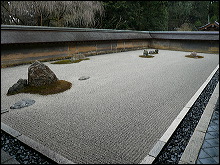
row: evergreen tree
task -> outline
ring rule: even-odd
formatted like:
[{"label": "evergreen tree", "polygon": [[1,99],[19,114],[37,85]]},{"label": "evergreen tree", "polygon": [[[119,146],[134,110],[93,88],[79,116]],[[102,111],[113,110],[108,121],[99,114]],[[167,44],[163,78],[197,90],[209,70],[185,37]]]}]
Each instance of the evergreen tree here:
[{"label": "evergreen tree", "polygon": [[124,29],[141,30],[145,31],[154,30],[167,30],[168,28],[168,20],[167,1],[104,1],[104,7],[105,11],[103,19],[103,24],[102,28],[113,29]]}]

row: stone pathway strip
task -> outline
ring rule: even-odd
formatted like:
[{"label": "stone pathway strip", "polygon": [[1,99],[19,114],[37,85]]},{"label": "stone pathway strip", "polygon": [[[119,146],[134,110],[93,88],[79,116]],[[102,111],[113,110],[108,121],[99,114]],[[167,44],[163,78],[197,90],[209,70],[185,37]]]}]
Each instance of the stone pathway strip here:
[{"label": "stone pathway strip", "polygon": [[179,164],[215,164],[218,162],[215,160],[219,159],[219,153],[218,155],[219,149],[219,128],[218,124],[219,122],[219,118],[217,117],[219,110],[218,104],[219,104],[218,100],[219,96],[219,83],[218,83],[206,107],[196,128],[183,154],[179,162]]},{"label": "stone pathway strip", "polygon": [[207,130],[203,144],[200,150],[196,164],[219,164],[219,99],[218,99],[215,110],[212,116],[209,126]]},{"label": "stone pathway strip", "polygon": [[1,109],[1,114],[8,112],[10,111],[6,108],[5,109]]},{"label": "stone pathway strip", "polygon": [[20,164],[17,160],[13,159],[15,158],[11,156],[2,149],[1,150],[1,164]]}]

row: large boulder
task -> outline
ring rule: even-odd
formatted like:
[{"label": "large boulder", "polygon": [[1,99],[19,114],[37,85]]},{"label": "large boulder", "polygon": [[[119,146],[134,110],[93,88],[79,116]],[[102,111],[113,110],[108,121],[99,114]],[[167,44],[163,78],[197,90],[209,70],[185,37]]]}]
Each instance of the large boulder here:
[{"label": "large boulder", "polygon": [[42,63],[36,60],[28,69],[28,84],[29,86],[33,86],[38,87],[38,86],[47,85],[55,82],[59,80],[58,79],[56,75],[54,73],[49,67]]},{"label": "large boulder", "polygon": [[28,84],[26,83],[28,83],[27,80],[28,79],[20,79],[16,82],[18,83],[16,83],[11,87],[9,89],[7,93],[7,95],[11,95],[20,91],[25,88]]}]

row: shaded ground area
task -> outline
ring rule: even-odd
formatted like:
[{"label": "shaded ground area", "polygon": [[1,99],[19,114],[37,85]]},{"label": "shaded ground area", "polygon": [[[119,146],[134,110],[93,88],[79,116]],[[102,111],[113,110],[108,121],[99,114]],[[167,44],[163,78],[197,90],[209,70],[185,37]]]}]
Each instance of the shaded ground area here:
[{"label": "shaded ground area", "polygon": [[[15,68],[7,68],[1,69],[1,90],[2,108],[8,108],[17,101],[26,98],[33,99],[36,101],[34,105],[17,110],[12,110],[1,115],[2,122],[8,125],[16,130],[76,163],[140,163],[163,134],[182,109],[203,83],[218,64],[219,56],[216,54],[206,54],[198,53],[205,57],[201,59],[193,59],[184,57],[189,53],[180,51],[159,50],[159,53],[153,58],[141,58],[138,56],[143,54],[143,50],[101,55],[92,57],[87,61],[83,61],[79,63],[65,65],[53,65],[48,62],[44,63],[49,66],[59,79],[64,79],[72,83],[72,88],[62,93],[46,96],[30,94],[19,94],[15,96],[6,96],[7,90],[18,78],[27,78],[27,69],[29,65],[19,66]],[[82,76],[90,76],[90,79],[82,81],[77,80]]]}]

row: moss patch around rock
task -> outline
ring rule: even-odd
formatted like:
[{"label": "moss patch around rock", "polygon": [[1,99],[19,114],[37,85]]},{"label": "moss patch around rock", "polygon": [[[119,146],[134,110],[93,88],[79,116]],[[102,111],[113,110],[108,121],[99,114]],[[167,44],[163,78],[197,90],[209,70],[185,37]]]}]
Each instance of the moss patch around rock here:
[{"label": "moss patch around rock", "polygon": [[195,56],[188,55],[185,55],[185,57],[197,59],[198,58],[204,58],[204,56],[199,56],[198,54],[195,58]]},{"label": "moss patch around rock", "polygon": [[69,82],[64,80],[58,80],[57,82],[47,85],[36,87],[28,86],[26,87],[22,90],[16,93],[13,93],[14,96],[14,94],[23,93],[29,93],[34,94],[47,95],[54,94],[58,93],[63,92],[71,88],[72,87],[72,83]]},{"label": "moss patch around rock", "polygon": [[155,57],[150,55],[144,56],[145,55],[140,55],[139,57],[144,58],[152,58]]},{"label": "moss patch around rock", "polygon": [[90,58],[85,58],[87,59],[82,59],[71,61],[71,59],[64,60],[58,61],[51,63],[52,64],[69,64],[76,63],[80,62],[84,60],[90,60]]}]

